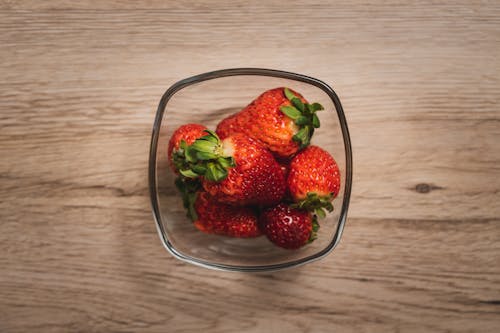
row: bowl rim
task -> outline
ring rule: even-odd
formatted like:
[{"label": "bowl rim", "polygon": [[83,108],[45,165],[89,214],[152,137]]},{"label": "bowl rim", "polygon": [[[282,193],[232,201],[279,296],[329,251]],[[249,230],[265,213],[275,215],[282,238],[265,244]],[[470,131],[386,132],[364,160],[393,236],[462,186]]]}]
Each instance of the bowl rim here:
[{"label": "bowl rim", "polygon": [[[161,97],[157,110],[153,127],[150,145],[149,166],[149,189],[153,215],[161,242],[168,252],[176,258],[189,263],[202,267],[225,271],[252,272],[275,271],[300,266],[321,259],[330,253],[339,243],[345,226],[350,198],[352,183],[352,151],[349,133],[342,105],[336,93],[329,85],[318,79],[304,75],[280,70],[257,68],[233,68],[213,71],[189,77],[174,83]],[[223,77],[236,76],[242,75],[267,76],[295,80],[313,85],[324,91],[332,100],[338,116],[343,137],[346,161],[346,170],[343,201],[338,223],[333,239],[324,249],[306,257],[279,264],[250,266],[243,266],[215,263],[187,255],[178,251],[169,240],[161,220],[157,187],[156,175],[157,147],[161,125],[166,106],[171,97],[180,90],[192,84]]]}]

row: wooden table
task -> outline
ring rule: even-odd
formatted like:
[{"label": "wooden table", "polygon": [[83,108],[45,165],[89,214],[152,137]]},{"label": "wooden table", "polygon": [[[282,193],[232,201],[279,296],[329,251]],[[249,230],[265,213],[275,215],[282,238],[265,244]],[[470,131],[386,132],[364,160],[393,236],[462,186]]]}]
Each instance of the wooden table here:
[{"label": "wooden table", "polygon": [[[0,332],[475,332],[498,332],[500,326],[500,3],[496,1],[461,1],[453,5],[422,1],[408,3],[347,1],[343,2],[307,1],[201,1],[189,3],[151,0],[143,3],[54,1],[50,2],[0,0]],[[324,260],[292,270],[266,274],[225,273],[198,268],[181,262],[168,255],[161,246],[151,215],[147,183],[148,150],[155,109],[162,92],[177,80],[206,71],[235,67],[266,67],[302,73],[322,79],[336,89],[344,105],[353,143],[355,174],[349,219],[340,246]]]}]

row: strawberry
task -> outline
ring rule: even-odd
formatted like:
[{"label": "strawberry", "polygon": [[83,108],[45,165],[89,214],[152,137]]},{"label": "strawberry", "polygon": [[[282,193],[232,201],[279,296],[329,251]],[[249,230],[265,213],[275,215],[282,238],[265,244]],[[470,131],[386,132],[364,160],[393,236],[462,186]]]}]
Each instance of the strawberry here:
[{"label": "strawberry", "polygon": [[193,216],[194,224],[197,229],[206,233],[242,238],[247,238],[260,236],[261,232],[259,229],[257,216],[253,209],[249,207],[238,207],[232,206],[215,201],[207,192],[198,192],[196,200],[194,204],[195,215]]},{"label": "strawberry", "polygon": [[269,208],[262,213],[260,220],[261,226],[263,231],[269,240],[278,246],[287,249],[297,249],[312,241],[316,238],[316,233],[319,228],[316,218],[309,212],[305,210],[297,208],[293,208],[285,203],[281,203],[276,206]]},{"label": "strawberry", "polygon": [[240,113],[235,113],[225,118],[217,125],[216,132],[218,136],[222,139],[226,138],[232,134],[239,133],[243,133],[245,132],[241,131],[239,126],[237,123],[237,118],[239,114]]},{"label": "strawberry", "polygon": [[326,151],[316,146],[310,146],[297,154],[291,161],[289,174],[287,180],[288,188],[293,200],[297,203],[297,207],[313,211],[320,217],[324,217],[326,215],[323,209],[324,208],[331,212],[333,209],[331,202],[338,194],[340,189],[340,171],[333,157]]},{"label": "strawberry", "polygon": [[180,169],[180,173],[185,177],[194,178],[201,177],[202,186],[217,201],[234,205],[262,205],[266,206],[278,203],[283,196],[286,189],[286,180],[283,171],[270,152],[259,142],[242,134],[234,134],[222,140],[212,131],[206,130],[207,135],[198,139],[191,145],[186,147],[183,158],[185,163],[185,168]]},{"label": "strawberry", "polygon": [[205,135],[206,126],[201,125],[192,123],[181,126],[175,130],[171,137],[169,141],[168,149],[168,153],[169,163],[171,168],[175,173],[182,165],[182,161],[180,161],[178,157],[183,155],[183,149],[185,145],[189,145],[193,143],[196,139]]},{"label": "strawberry", "polygon": [[217,134],[223,139],[234,133],[243,133],[261,142],[278,157],[289,157],[308,145],[315,129],[321,125],[315,112],[324,109],[319,103],[310,104],[299,94],[287,88],[282,87],[269,90],[259,96],[240,112],[230,116],[219,123],[216,130]]}]

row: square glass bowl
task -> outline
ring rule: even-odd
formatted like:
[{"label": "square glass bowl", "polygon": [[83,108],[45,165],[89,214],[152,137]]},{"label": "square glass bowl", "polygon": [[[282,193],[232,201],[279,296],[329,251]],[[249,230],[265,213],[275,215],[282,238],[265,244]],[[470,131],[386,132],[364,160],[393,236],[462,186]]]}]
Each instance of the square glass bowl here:
[{"label": "square glass bowl", "polygon": [[[150,148],[149,171],[149,184],[153,213],[160,239],[167,250],[175,257],[193,264],[209,268],[232,271],[269,271],[293,267],[319,259],[331,252],[339,242],[345,222],[349,203],[352,179],[352,157],[350,141],[347,125],[340,101],[333,89],[319,80],[299,74],[268,69],[239,68],[221,70],[202,74],[179,81],[169,88],[161,98],[156,115]],[[167,152],[168,142],[173,132],[180,126],[187,123],[201,123],[214,131],[218,122],[227,116],[241,110],[262,92],[277,87],[288,87],[302,94],[308,101],[321,103],[325,110],[318,113],[322,126],[315,131],[311,144],[318,145],[332,154],[338,164],[341,174],[341,190],[333,202],[334,211],[321,220],[317,240],[297,250],[285,250],[274,245],[264,236],[258,238],[246,239],[233,238],[208,234],[198,231],[186,216],[181,197],[174,184],[175,174],[169,169]]]}]

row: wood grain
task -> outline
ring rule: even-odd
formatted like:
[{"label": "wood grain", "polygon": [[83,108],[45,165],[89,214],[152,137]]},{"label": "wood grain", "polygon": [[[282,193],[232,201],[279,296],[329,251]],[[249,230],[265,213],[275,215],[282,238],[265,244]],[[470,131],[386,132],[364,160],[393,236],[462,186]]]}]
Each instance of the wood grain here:
[{"label": "wood grain", "polygon": [[[0,332],[266,332],[496,332],[500,326],[500,127],[500,4],[496,1],[462,1],[453,3],[384,1],[373,5],[364,2],[288,1],[215,1],[179,2],[169,1],[123,2],[5,1],[0,1],[0,316]],[[332,85],[343,102],[353,142],[355,174],[348,224],[341,245],[324,260],[293,270],[266,274],[247,274],[215,272],[180,263],[165,253],[157,237],[150,210],[147,187],[147,157],[154,112],[162,92],[180,78],[216,69],[245,66],[282,69],[314,76]]]}]

